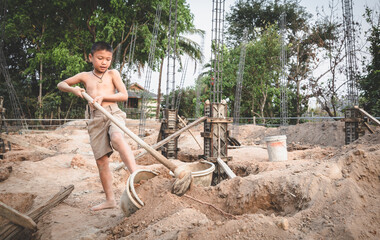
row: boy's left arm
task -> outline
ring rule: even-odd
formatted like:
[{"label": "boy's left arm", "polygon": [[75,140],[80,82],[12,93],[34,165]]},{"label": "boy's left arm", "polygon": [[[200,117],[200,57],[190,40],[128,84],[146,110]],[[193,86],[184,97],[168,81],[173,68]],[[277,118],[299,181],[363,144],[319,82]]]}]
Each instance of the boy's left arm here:
[{"label": "boy's left arm", "polygon": [[[101,102],[102,101],[123,102],[128,100],[128,94],[125,86],[121,79],[120,73],[116,70],[111,70],[112,72],[112,81],[114,85],[118,92],[114,94],[106,96],[99,96],[95,98],[101,97],[102,98]],[[97,101],[94,97],[94,102]]]},{"label": "boy's left arm", "polygon": [[121,78],[119,71],[115,70],[114,69],[115,75],[114,79],[113,77],[113,82],[118,92],[116,95],[119,95],[121,99],[118,101],[127,101],[128,99],[128,93],[126,87]]}]

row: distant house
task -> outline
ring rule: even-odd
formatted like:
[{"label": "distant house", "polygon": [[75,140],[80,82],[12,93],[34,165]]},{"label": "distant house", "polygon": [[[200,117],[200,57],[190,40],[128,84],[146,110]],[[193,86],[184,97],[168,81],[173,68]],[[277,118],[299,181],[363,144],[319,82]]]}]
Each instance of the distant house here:
[{"label": "distant house", "polygon": [[[128,116],[133,118],[138,116],[131,116],[133,115],[140,114],[141,107],[142,103],[143,94],[145,90],[142,86],[137,83],[134,83],[129,86],[128,91],[128,99],[126,109],[127,114]],[[147,101],[146,110],[147,117],[154,117],[155,115],[156,110],[157,106],[157,94],[155,94],[151,92],[147,92],[147,97],[148,97]]]}]

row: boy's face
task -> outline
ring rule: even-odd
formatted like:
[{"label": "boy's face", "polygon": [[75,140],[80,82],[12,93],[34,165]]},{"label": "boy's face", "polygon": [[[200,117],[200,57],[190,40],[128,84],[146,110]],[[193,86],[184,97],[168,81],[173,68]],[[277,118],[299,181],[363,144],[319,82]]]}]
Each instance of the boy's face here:
[{"label": "boy's face", "polygon": [[96,51],[93,55],[91,54],[89,54],[89,59],[92,63],[94,67],[95,71],[103,73],[104,72],[110,67],[112,59],[112,52],[111,52],[104,50],[98,50],[100,51]]}]

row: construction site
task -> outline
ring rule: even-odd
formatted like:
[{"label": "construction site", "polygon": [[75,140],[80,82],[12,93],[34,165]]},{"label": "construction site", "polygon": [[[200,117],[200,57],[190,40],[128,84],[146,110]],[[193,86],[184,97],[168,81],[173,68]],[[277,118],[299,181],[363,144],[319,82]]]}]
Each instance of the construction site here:
[{"label": "construction site", "polygon": [[[148,114],[152,77],[162,6],[156,8],[144,85],[139,106],[139,119],[127,118],[125,123],[113,118],[98,102],[93,105],[123,131],[139,168],[131,174],[117,151],[112,153],[109,165],[113,175],[113,187],[118,207],[94,212],[91,207],[104,201],[104,193],[88,132],[88,119],[40,119],[38,127],[31,127],[31,120],[26,119],[7,68],[7,59],[0,44],[0,72],[5,80],[12,109],[5,108],[4,97],[0,97],[0,239],[77,239],[84,240],[107,239],[306,239],[380,239],[380,120],[364,109],[359,102],[359,91],[355,73],[356,67],[351,0],[342,0],[345,37],[346,78],[345,93],[347,106],[341,118],[311,118],[296,124],[290,124],[289,87],[285,37],[286,13],[279,18],[281,47],[280,58],[278,124],[257,124],[254,117],[250,123],[243,123],[240,118],[244,80],[244,71],[248,39],[248,29],[243,30],[232,107],[223,92],[223,59],[225,12],[224,0],[212,0],[212,39],[213,49],[210,63],[211,81],[207,100],[200,101],[202,86],[196,86],[195,117],[187,119],[178,112],[182,95],[176,89],[183,89],[184,77],[178,77],[178,65],[186,72],[187,64],[179,63],[177,56],[177,1],[170,1],[166,51],[166,94],[159,100],[161,117],[156,119]],[[135,39],[132,37],[127,66],[132,69]],[[83,101],[94,102],[87,93],[83,93]],[[7,111],[12,111],[13,119],[7,119]],[[138,26],[134,24],[130,32],[136,33]]]}]

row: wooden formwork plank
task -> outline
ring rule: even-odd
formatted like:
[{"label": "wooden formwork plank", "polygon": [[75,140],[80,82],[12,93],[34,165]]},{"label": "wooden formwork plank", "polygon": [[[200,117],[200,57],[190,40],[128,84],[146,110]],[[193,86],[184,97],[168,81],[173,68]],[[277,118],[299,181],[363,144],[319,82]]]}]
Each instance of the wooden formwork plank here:
[{"label": "wooden formwork plank", "polygon": [[208,117],[207,122],[214,123],[231,123],[234,121],[230,118],[209,118]]},{"label": "wooden formwork plank", "polygon": [[224,171],[230,179],[235,178],[236,176],[236,175],[229,167],[221,158],[217,158],[217,160],[218,164],[222,167]]},{"label": "wooden formwork plank", "polygon": [[[163,138],[166,138],[176,132],[178,128],[177,113],[178,111],[174,109],[166,109],[165,111],[166,119],[167,119],[166,123],[165,130],[163,133]],[[162,154],[168,158],[173,159],[173,158],[177,158],[177,147],[178,143],[177,138],[175,138],[167,142],[165,145],[165,148],[162,149]]]},{"label": "wooden formwork plank", "polygon": [[12,222],[25,228],[33,230],[34,228],[35,230],[37,226],[33,219],[26,215],[21,213],[20,212],[5,204],[1,202],[0,203],[0,215],[5,218]]},{"label": "wooden formwork plank", "polygon": [[[212,134],[211,123],[210,123],[206,121],[204,123],[204,135],[203,133],[204,139],[204,156],[207,157],[211,157],[211,146]],[[206,118],[211,116],[211,106],[209,102],[207,100],[204,106],[204,113]]]},{"label": "wooden formwork plank", "polygon": [[[358,139],[359,135],[358,134],[359,122],[355,122],[347,121],[345,123],[345,144],[349,144],[353,142]],[[347,109],[345,113],[345,119],[356,119],[360,118],[360,114],[358,110],[357,112],[357,109]]]},{"label": "wooden formwork plank", "polygon": [[213,134],[212,139],[212,143],[213,147],[212,148],[212,152],[211,156],[216,157],[222,157],[227,156],[227,141],[228,143],[227,136],[227,124],[221,124],[217,123],[219,124],[212,124],[212,128],[213,128],[212,132]]},{"label": "wooden formwork plank", "polygon": [[380,126],[380,121],[378,120],[363,109],[361,108],[355,107],[355,109],[356,109],[364,115],[368,117],[368,118],[379,126]]},{"label": "wooden formwork plank", "polygon": [[[62,189],[48,201],[44,204],[38,208],[26,214],[36,222],[37,222],[38,219],[52,208],[53,208],[65,200],[71,193],[74,189],[74,185],[70,185]],[[15,239],[16,236],[24,230],[23,228],[19,226],[12,223],[7,224],[1,228],[0,233],[0,239],[8,240]]]}]

